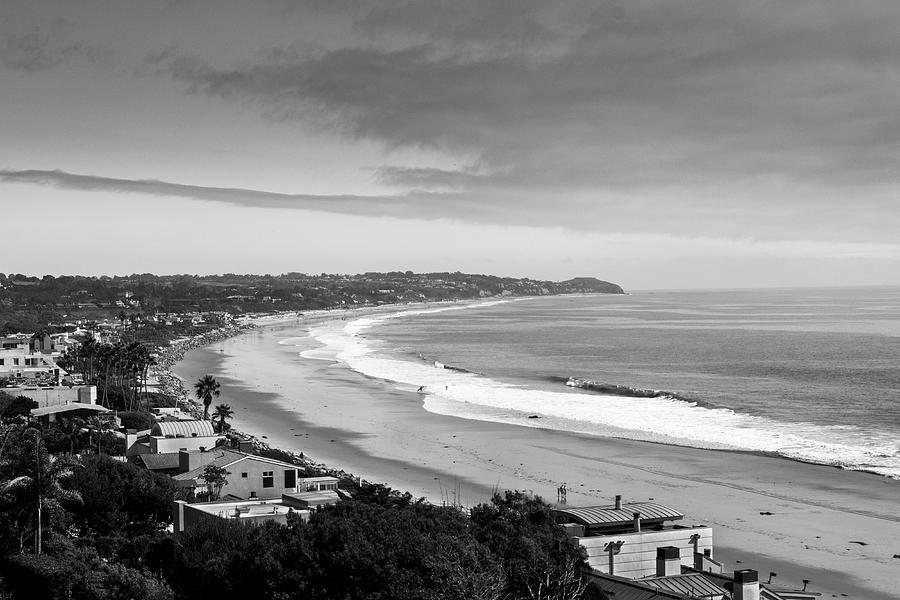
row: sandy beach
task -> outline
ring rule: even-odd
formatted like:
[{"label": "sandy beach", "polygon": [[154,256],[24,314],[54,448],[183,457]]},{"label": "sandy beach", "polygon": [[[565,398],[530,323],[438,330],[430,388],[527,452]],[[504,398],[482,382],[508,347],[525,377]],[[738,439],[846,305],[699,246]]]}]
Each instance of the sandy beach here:
[{"label": "sandy beach", "polygon": [[415,389],[400,389],[388,382],[367,378],[331,361],[303,357],[299,354],[318,345],[301,330],[314,322],[319,326],[342,327],[342,314],[326,313],[307,319],[274,323],[190,352],[172,370],[190,383],[208,372],[222,383],[220,402],[229,403],[235,411],[234,426],[282,449],[302,452],[313,459],[436,502],[459,502],[467,506],[488,500],[494,490],[530,490],[553,502],[557,485],[567,482],[569,505],[609,504],[617,493],[633,501],[653,499],[684,512],[686,524],[708,524],[714,528],[715,556],[730,568],[756,568],[765,582],[769,572],[776,572],[775,584],[802,587],[802,579],[810,579],[810,589],[831,596],[878,600],[900,597],[900,537],[900,482],[878,476],[746,453],[709,451],[559,432],[545,429],[463,419],[426,412]]}]

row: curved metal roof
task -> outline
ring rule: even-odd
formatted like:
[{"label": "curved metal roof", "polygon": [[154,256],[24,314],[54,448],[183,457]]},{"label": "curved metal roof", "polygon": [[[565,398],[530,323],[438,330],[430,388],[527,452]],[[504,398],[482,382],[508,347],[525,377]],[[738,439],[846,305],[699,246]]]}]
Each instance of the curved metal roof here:
[{"label": "curved metal roof", "polygon": [[554,510],[558,515],[563,516],[587,527],[625,525],[633,522],[633,515],[636,511],[641,513],[641,523],[682,519],[684,515],[673,509],[662,504],[647,502],[622,504],[620,510],[613,507],[586,507],[558,508]]},{"label": "curved metal roof", "polygon": [[189,421],[165,421],[159,422],[153,427],[151,435],[157,436],[174,437],[204,437],[215,436],[216,434],[210,421],[191,420]]}]

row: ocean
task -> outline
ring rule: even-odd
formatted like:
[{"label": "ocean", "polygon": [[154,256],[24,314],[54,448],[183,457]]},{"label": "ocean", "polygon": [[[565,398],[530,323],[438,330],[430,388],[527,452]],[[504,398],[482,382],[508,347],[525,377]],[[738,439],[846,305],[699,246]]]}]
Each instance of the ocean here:
[{"label": "ocean", "polygon": [[[629,295],[561,296],[436,305],[348,320],[343,328],[314,328],[310,334],[322,346],[301,354],[307,358],[336,359],[368,377],[385,380],[402,389],[419,392],[425,410],[466,418],[703,448],[758,452],[900,478],[900,288],[862,288],[637,292]],[[566,386],[570,376],[605,384],[666,392],[651,398],[596,392]]]}]

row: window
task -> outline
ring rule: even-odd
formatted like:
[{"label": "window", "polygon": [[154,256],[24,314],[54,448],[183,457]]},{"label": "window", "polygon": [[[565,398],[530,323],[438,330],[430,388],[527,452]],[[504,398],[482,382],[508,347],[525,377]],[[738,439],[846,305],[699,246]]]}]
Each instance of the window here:
[{"label": "window", "polygon": [[296,488],[296,471],[291,469],[284,471],[284,488]]},{"label": "window", "polygon": [[0,358],[0,366],[1,366],[5,364],[5,359]]},{"label": "window", "polygon": [[262,483],[263,488],[270,488],[274,487],[274,471],[264,471],[262,474]]},{"label": "window", "polygon": [[248,478],[248,473],[246,472],[242,472],[241,475],[242,478]]}]

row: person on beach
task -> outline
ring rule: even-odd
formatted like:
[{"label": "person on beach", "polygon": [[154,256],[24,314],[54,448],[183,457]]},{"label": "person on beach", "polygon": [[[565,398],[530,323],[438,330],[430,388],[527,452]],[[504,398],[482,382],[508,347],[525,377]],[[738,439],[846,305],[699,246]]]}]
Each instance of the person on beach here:
[{"label": "person on beach", "polygon": [[560,486],[559,486],[557,491],[558,493],[558,503],[566,503],[567,497],[567,486],[565,482]]}]

